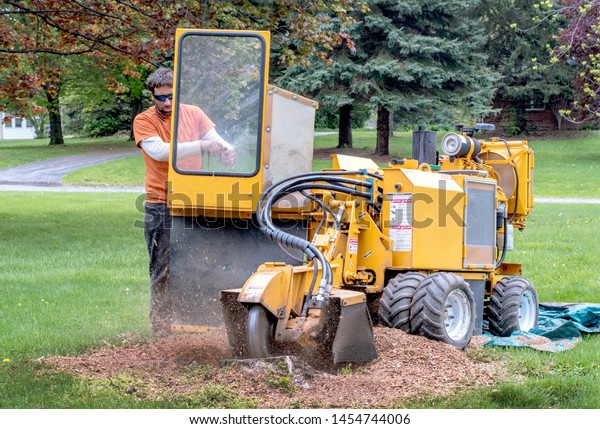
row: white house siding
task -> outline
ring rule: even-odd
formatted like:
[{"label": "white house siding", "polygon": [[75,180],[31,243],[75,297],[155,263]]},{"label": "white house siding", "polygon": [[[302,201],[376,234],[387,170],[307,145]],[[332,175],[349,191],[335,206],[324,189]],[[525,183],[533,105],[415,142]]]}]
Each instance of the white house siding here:
[{"label": "white house siding", "polygon": [[12,118],[10,124],[4,124],[4,117],[7,115],[3,112],[0,112],[0,120],[1,124],[0,133],[0,140],[27,139],[31,139],[35,138],[35,129],[28,121],[23,118]]}]

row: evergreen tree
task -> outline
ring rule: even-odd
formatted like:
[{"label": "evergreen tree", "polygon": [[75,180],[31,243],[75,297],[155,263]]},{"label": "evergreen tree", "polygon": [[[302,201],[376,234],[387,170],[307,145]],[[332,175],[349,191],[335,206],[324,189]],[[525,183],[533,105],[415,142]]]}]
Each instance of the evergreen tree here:
[{"label": "evergreen tree", "polygon": [[[354,22],[346,22],[344,26],[338,19],[332,19],[328,30],[337,32],[342,40],[331,50],[326,62],[314,57],[308,67],[301,65],[290,67],[277,78],[277,83],[290,90],[313,98],[318,101],[321,107],[330,111],[334,110],[338,112],[338,148],[352,148],[352,122],[355,106],[364,104],[364,100],[353,85],[360,70],[360,64],[356,62],[355,51],[355,45],[358,34],[356,31],[358,27]],[[355,17],[361,15],[357,13]]]},{"label": "evergreen tree", "polygon": [[481,51],[486,40],[478,20],[474,18],[474,11],[480,0],[373,0],[369,2],[371,10],[360,23],[360,35],[356,42],[356,61],[362,64],[360,73],[352,86],[367,99],[371,107],[377,109],[377,144],[375,152],[380,155],[389,155],[389,112],[395,112],[395,123],[425,124],[438,122],[441,117],[452,118],[458,115],[479,117],[490,111],[495,75],[487,66],[487,56]]},{"label": "evergreen tree", "polygon": [[477,20],[472,18],[480,0],[373,0],[368,3],[371,11],[353,15],[357,23],[344,26],[339,32],[349,35],[351,42],[340,44],[330,56],[332,64],[313,64],[307,70],[291,69],[280,79],[290,90],[310,93],[321,103],[340,108],[340,134],[338,148],[351,145],[350,129],[352,106],[364,104],[377,111],[377,142],[375,153],[382,155],[389,154],[390,112],[394,113],[394,123],[402,125],[450,123],[459,120],[479,118],[489,113],[494,92],[491,87],[497,76],[487,67],[487,56],[481,51],[486,40]]}]

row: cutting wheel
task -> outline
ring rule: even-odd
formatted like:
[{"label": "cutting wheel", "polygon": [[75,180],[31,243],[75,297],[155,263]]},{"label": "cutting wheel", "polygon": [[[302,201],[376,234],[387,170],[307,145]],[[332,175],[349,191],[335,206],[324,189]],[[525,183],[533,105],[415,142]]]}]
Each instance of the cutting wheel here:
[{"label": "cutting wheel", "polygon": [[246,332],[248,356],[250,358],[263,358],[271,356],[274,324],[268,315],[268,313],[262,305],[254,305],[249,308],[247,319],[247,328]]}]

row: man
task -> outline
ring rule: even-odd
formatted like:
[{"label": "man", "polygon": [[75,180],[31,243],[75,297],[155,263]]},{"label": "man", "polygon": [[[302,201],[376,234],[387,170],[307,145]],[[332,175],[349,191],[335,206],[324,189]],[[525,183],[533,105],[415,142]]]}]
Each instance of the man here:
[{"label": "man", "polygon": [[[136,144],[141,150],[145,161],[146,171],[145,235],[149,256],[149,266],[151,285],[151,300],[150,319],[153,333],[157,337],[168,336],[171,331],[171,298],[168,279],[171,217],[167,203],[168,162],[171,138],[171,124],[173,81],[173,71],[166,68],[159,68],[147,79],[147,88],[152,95],[153,105],[134,119],[133,128]],[[214,128],[214,124],[199,107],[181,104],[179,112],[177,151],[178,168],[181,159],[184,169],[200,170],[202,153],[208,153],[219,158],[225,163],[230,165],[236,162],[236,150],[218,135]]]}]

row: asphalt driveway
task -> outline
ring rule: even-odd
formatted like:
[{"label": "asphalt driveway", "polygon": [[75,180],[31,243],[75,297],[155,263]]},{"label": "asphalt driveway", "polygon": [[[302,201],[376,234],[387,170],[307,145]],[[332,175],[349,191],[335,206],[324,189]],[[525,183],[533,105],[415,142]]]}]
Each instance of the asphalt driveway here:
[{"label": "asphalt driveway", "polygon": [[61,183],[62,178],[69,173],[79,169],[113,160],[131,156],[139,155],[139,150],[135,148],[127,149],[113,150],[109,152],[95,152],[40,161],[9,168],[0,170],[0,190],[44,190],[67,191],[92,191],[96,190],[103,191],[122,191],[143,192],[143,188],[139,187],[131,188],[115,188],[80,186],[68,186]]}]

